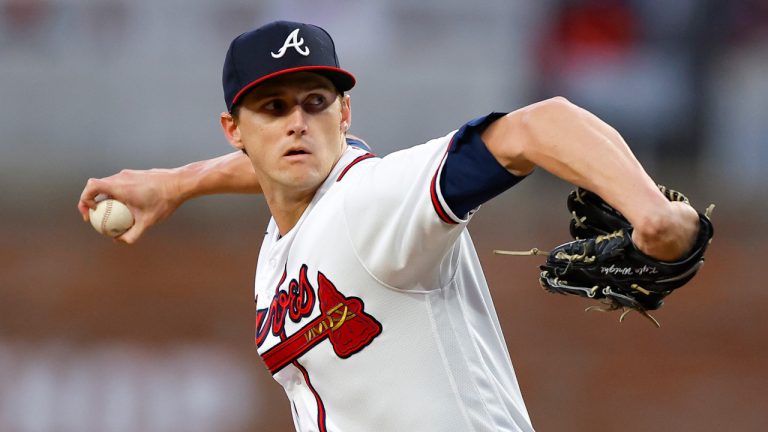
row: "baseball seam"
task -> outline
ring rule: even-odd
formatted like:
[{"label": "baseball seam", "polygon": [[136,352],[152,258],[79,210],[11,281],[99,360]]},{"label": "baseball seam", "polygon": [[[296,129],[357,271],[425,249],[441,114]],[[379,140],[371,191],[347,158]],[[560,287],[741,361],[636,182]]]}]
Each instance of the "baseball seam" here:
[{"label": "baseball seam", "polygon": [[106,225],[107,225],[110,214],[111,214],[113,202],[112,200],[108,200],[106,204],[106,207],[105,212],[102,218],[101,224],[101,228],[102,234],[108,234]]}]

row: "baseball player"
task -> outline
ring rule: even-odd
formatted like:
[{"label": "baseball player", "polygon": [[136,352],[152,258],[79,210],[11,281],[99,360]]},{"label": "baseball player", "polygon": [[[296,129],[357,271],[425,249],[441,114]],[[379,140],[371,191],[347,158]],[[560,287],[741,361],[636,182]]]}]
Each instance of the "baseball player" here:
[{"label": "baseball player", "polygon": [[[199,163],[183,173],[163,171],[135,172],[136,181],[148,180],[164,190],[155,194],[158,219],[168,215],[182,200],[205,192],[262,191],[272,215],[260,250],[255,281],[256,322],[255,343],[265,364],[288,395],[297,431],[533,431],[516,379],[485,279],[466,225],[480,205],[519,182],[537,166],[601,196],[633,225],[632,242],[646,255],[663,260],[675,260],[689,252],[699,231],[699,214],[686,203],[668,200],[645,172],[617,132],[595,116],[562,98],[549,99],[509,113],[492,113],[470,121],[442,137],[380,158],[363,149],[348,145],[344,137],[351,120],[350,97],[344,93],[356,85],[353,75],[340,68],[332,39],[322,28],[308,24],[278,21],[240,35],[231,44],[225,60],[223,82],[227,110],[219,118],[228,143],[248,156],[251,171],[237,154]],[[87,199],[98,189],[107,190],[109,181],[89,181]],[[92,204],[83,199],[81,209]]]}]

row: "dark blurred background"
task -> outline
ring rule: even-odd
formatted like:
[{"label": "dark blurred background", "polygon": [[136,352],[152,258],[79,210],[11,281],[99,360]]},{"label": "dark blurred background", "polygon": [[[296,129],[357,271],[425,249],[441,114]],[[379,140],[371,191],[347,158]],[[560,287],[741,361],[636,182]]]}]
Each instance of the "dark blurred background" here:
[{"label": "dark blurred background", "polygon": [[762,431],[768,424],[767,290],[760,272],[767,254],[768,72],[768,4],[763,0],[621,0],[526,1],[396,0],[379,2],[296,0],[0,0],[0,432],[264,431],[292,430],[290,411],[281,388],[270,378],[254,349],[253,275],[267,210],[262,198],[245,196],[208,197],[189,203],[133,247],[111,242],[82,223],[74,205],[88,177],[104,177],[124,168],[171,167],[231,151],[219,131],[218,115],[224,108],[220,81],[221,65],[230,39],[272,19],[304,20],[324,26],[335,37],[342,65],[356,74],[359,84],[352,92],[354,133],[364,136],[381,155],[445,134],[470,119],[494,110],[512,110],[543,98],[561,94],[617,127],[656,181],[685,192],[698,209],[714,202],[715,238],[701,273],[656,313],[661,330],[634,313],[620,325],[617,314],[583,313],[588,301],[543,293],[537,282],[538,259],[493,256],[492,249],[548,248],[566,240],[568,216],[563,202],[570,187],[541,171],[483,208],[469,224],[485,269],[533,424],[539,431]]}]

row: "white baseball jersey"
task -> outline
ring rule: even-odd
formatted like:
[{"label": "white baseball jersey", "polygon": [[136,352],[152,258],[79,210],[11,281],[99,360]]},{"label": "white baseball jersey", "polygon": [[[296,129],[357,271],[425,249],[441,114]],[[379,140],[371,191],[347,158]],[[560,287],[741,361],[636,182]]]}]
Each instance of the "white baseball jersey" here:
[{"label": "white baseball jersey", "polygon": [[281,238],[274,220],[270,221],[260,253],[255,283],[257,313],[255,338],[259,353],[290,399],[295,426],[298,431],[532,431],[531,425],[476,252],[466,228],[473,209],[489,198],[477,190],[498,192],[519,180],[497,164],[478,136],[482,130],[498,113],[472,122],[442,138],[380,158],[350,145],[292,230]]}]

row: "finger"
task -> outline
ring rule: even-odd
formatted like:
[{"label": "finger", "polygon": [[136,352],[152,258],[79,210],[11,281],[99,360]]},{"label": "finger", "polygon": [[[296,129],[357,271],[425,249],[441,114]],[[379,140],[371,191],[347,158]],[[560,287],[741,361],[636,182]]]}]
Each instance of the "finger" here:
[{"label": "finger", "polygon": [[97,204],[103,200],[108,198],[108,195],[104,194],[97,194],[92,200],[88,201],[84,201],[82,200],[78,201],[78,210],[80,211],[81,215],[86,222],[90,220],[90,209],[96,210]]},{"label": "finger", "polygon": [[80,213],[84,222],[88,222],[90,220],[89,213],[90,207],[82,200],[78,202],[77,206]]},{"label": "finger", "polygon": [[107,193],[107,187],[106,183],[99,179],[92,178],[87,181],[86,185],[81,194],[79,201],[86,208],[95,208],[98,200],[96,198],[100,195]]}]

